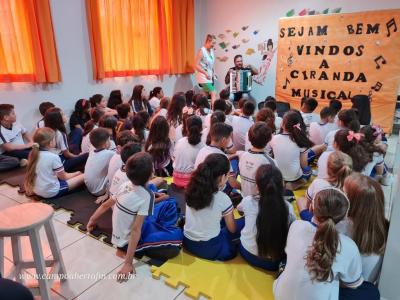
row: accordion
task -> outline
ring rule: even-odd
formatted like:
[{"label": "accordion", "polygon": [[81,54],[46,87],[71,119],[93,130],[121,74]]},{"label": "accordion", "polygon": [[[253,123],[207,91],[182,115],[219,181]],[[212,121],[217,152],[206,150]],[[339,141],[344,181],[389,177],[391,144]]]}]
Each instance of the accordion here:
[{"label": "accordion", "polygon": [[252,74],[251,70],[245,69],[241,70],[231,70],[230,73],[230,92],[233,93],[242,92],[246,93],[251,91],[252,85]]}]

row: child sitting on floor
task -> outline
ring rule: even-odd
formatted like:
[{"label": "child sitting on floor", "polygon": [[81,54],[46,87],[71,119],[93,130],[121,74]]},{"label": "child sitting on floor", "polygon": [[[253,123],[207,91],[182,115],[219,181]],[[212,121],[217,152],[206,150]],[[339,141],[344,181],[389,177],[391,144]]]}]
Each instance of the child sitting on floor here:
[{"label": "child sitting on floor", "polygon": [[255,106],[254,101],[248,100],[243,104],[242,114],[239,116],[234,116],[232,120],[233,135],[232,139],[236,150],[245,151],[245,141],[247,133],[249,129],[254,123],[252,116],[253,116],[255,110]]},{"label": "child sitting on floor", "polygon": [[[233,215],[233,206],[229,197],[221,191],[225,186],[229,175],[230,165],[228,158],[223,154],[218,154],[214,153],[207,156],[205,160],[199,165],[193,174],[185,192],[186,206],[186,216],[184,228],[184,235],[183,244],[186,250],[199,257],[211,260],[228,260],[234,258],[237,252],[237,247],[233,243],[233,239],[238,238],[242,225],[242,221],[237,227]],[[226,227],[221,228],[221,218],[225,221]]]},{"label": "child sitting on floor", "polygon": [[132,127],[131,131],[132,131],[135,137],[135,141],[141,144],[142,146],[142,150],[144,150],[145,144],[149,135],[149,131],[147,128],[148,122],[150,117],[149,116],[147,112],[148,111],[140,111],[133,116],[132,121]]},{"label": "child sitting on floor", "polygon": [[327,164],[327,172],[328,176],[326,179],[318,178],[314,179],[310,186],[308,188],[306,192],[305,197],[306,198],[302,197],[296,200],[299,213],[302,220],[311,221],[312,215],[312,201],[315,195],[321,190],[325,189],[329,187],[335,187],[342,190],[346,177],[352,173],[353,169],[353,164],[352,160],[350,156],[340,151],[333,151],[329,156]]},{"label": "child sitting on floor", "polygon": [[261,165],[266,165],[270,164],[275,166],[275,162],[269,155],[265,153],[265,148],[267,144],[268,144],[272,137],[272,133],[266,123],[262,122],[257,122],[250,128],[249,133],[249,139],[251,143],[252,147],[241,155],[239,161],[239,168],[241,179],[241,193],[243,197],[255,195],[259,192],[258,191],[255,178],[257,171]]},{"label": "child sitting on floor", "polygon": [[103,128],[97,128],[92,130],[90,134],[90,143],[94,146],[95,150],[91,151],[88,158],[85,168],[84,176],[86,185],[90,193],[96,196],[101,196],[105,194],[107,190],[107,175],[109,163],[111,159],[115,152],[108,149],[110,145],[110,135],[107,129]]},{"label": "child sitting on floor", "polygon": [[[163,202],[154,207],[155,198],[153,192],[145,188],[147,183],[151,177],[153,172],[153,167],[151,155],[142,151],[133,155],[126,163],[126,174],[130,181],[122,184],[115,198],[116,202],[113,211],[112,222],[113,226],[112,239],[112,243],[122,251],[126,252],[124,264],[118,273],[120,282],[128,279],[128,275],[135,272],[133,265],[133,260],[135,252],[148,248],[153,248],[153,252],[158,252],[158,257],[169,258],[178,255],[182,237],[182,231],[174,225],[177,219],[176,203],[172,200]],[[153,211],[156,215],[152,217]],[[158,212],[154,212],[157,208]]]},{"label": "child sitting on floor", "polygon": [[346,217],[349,209],[349,200],[343,192],[336,188],[331,188],[318,192],[314,198],[314,215],[312,222],[297,220],[292,223],[289,230],[285,251],[287,256],[287,262],[284,270],[275,281],[273,287],[274,296],[276,300],[287,300],[348,299],[379,300],[379,290],[371,284],[363,281],[362,272],[362,263],[360,254],[356,244],[348,237],[338,232],[336,225]]},{"label": "child sitting on floor", "polygon": [[[0,148],[0,154],[11,156],[21,159],[27,159],[32,146],[32,140],[26,129],[20,124],[16,122],[16,115],[14,110],[14,106],[10,104],[0,104],[0,137],[1,141]],[[26,165],[26,161],[25,160],[23,164]]]},{"label": "child sitting on floor", "polygon": [[313,122],[319,122],[320,120],[319,116],[315,113],[314,112],[318,105],[317,99],[304,97],[301,100],[301,115],[307,128],[307,132],[309,131],[310,125]]},{"label": "child sitting on floor", "polygon": [[116,108],[118,115],[118,119],[116,129],[116,133],[118,133],[124,130],[131,130],[132,128],[131,120],[129,116],[131,111],[131,106],[127,103],[121,103],[116,106]]},{"label": "child sitting on floor", "polygon": [[36,130],[33,138],[34,142],[30,155],[24,184],[27,196],[37,195],[44,198],[51,198],[63,196],[70,191],[82,185],[84,180],[82,172],[66,173],[60,158],[58,155],[49,150],[55,147],[55,132],[51,129],[47,127],[43,127]]},{"label": "child sitting on floor", "polygon": [[184,120],[186,124],[185,128],[187,129],[187,135],[179,140],[176,144],[174,148],[173,179],[174,184],[179,187],[185,188],[189,182],[191,175],[194,170],[194,166],[198,153],[203,146],[204,148],[204,144],[201,140],[202,136],[202,123],[201,119],[197,116],[192,116]]},{"label": "child sitting on floor", "polygon": [[323,144],[328,133],[332,131],[337,129],[337,125],[334,122],[335,115],[336,115],[334,111],[328,107],[324,107],[320,112],[320,122],[311,122],[310,126],[309,131],[310,140],[315,144],[318,145]]},{"label": "child sitting on floor", "polygon": [[347,219],[342,222],[338,225],[338,231],[352,238],[357,245],[361,254],[362,266],[362,273],[364,280],[374,283],[378,280],[386,245],[389,224],[385,217],[385,211],[384,194],[380,185],[372,179],[359,173],[355,173],[346,178],[344,185],[344,189],[350,201],[350,207]]},{"label": "child sitting on floor", "polygon": [[56,144],[54,149],[52,149],[53,152],[60,156],[63,165],[66,172],[70,172],[79,170],[83,170],[88,157],[88,153],[84,153],[80,155],[76,155],[71,153],[69,149],[66,131],[65,124],[67,121],[66,117],[62,110],[56,107],[47,110],[44,118],[45,126],[50,128],[55,131],[55,138]]},{"label": "child sitting on floor", "polygon": [[254,177],[257,185],[257,192],[251,196],[245,197],[237,207],[239,211],[244,213],[245,221],[245,225],[241,232],[240,240],[241,244],[239,250],[243,258],[250,264],[256,267],[271,271],[278,271],[279,263],[286,257],[284,252],[289,226],[296,218],[293,211],[293,207],[283,198],[284,188],[282,176],[281,172],[272,164],[260,165]]},{"label": "child sitting on floor", "polygon": [[103,111],[97,108],[92,108],[90,112],[90,117],[91,119],[85,123],[81,145],[81,149],[82,153],[86,153],[90,152],[91,148],[90,139],[90,132],[94,129],[98,128],[100,118],[104,115]]},{"label": "child sitting on floor", "polygon": [[[268,126],[272,133],[272,135],[274,135],[278,132],[275,126],[275,116],[271,109],[267,108],[263,108],[257,112],[256,117],[256,122],[263,122]],[[247,132],[245,140],[245,151],[248,151],[252,146],[249,140],[249,136],[248,132]],[[265,153],[272,154],[272,150],[268,142],[267,145],[265,149]]]},{"label": "child sitting on floor", "polygon": [[79,99],[75,104],[75,109],[71,115],[69,121],[70,131],[70,148],[72,153],[77,154],[81,153],[81,147],[82,139],[86,122],[90,121],[90,116],[89,112],[90,108],[90,102],[85,99]]},{"label": "child sitting on floor", "polygon": [[45,127],[44,120],[45,115],[47,110],[51,108],[53,108],[56,106],[51,102],[42,102],[39,106],[39,111],[42,116],[42,118],[36,123],[36,127],[37,129],[40,128]]}]

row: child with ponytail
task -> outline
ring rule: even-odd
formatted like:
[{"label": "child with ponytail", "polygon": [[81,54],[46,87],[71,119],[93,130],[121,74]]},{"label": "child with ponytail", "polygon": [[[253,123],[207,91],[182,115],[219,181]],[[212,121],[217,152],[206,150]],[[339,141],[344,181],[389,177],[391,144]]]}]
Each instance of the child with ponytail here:
[{"label": "child with ponytail", "polygon": [[55,134],[55,147],[51,150],[60,156],[63,165],[66,172],[70,172],[78,170],[83,170],[86,162],[88,158],[88,153],[84,153],[80,155],[76,155],[70,152],[68,142],[65,125],[66,121],[66,116],[60,108],[55,107],[47,110],[44,117],[44,122],[45,126],[50,128],[54,130]]},{"label": "child with ponytail", "polygon": [[337,227],[339,231],[353,239],[357,245],[361,254],[363,278],[368,282],[375,283],[379,276],[386,245],[388,230],[388,222],[385,217],[384,200],[384,194],[379,183],[368,177],[359,173],[355,173],[346,178],[344,185],[344,189],[350,201],[350,209],[346,221],[341,223],[342,227]]},{"label": "child with ponytail", "polygon": [[52,198],[62,196],[83,184],[84,180],[82,172],[66,173],[60,158],[58,155],[50,151],[52,149],[56,146],[55,133],[51,128],[44,127],[36,130],[33,139],[34,142],[29,157],[27,171],[24,184],[26,192],[26,194],[30,196],[35,195],[45,198]]},{"label": "child with ponytail", "polygon": [[290,223],[296,219],[291,205],[283,199],[284,189],[282,175],[278,168],[270,164],[259,166],[255,178],[259,194],[245,197],[237,207],[239,211],[244,213],[245,221],[245,225],[241,232],[239,251],[243,258],[251,265],[270,271],[277,271],[280,263],[285,257],[284,251]]},{"label": "child with ponytail", "polygon": [[187,136],[183,137],[176,144],[174,150],[173,177],[173,181],[175,185],[182,188],[186,188],[189,181],[194,170],[194,166],[196,159],[197,155],[200,150],[205,144],[201,141],[202,135],[202,122],[200,117],[193,115],[185,120],[186,124],[185,128],[187,129]]},{"label": "child with ponytail", "polygon": [[[236,225],[233,215],[233,206],[231,200],[226,194],[222,192],[228,179],[230,168],[230,164],[228,158],[223,154],[215,154],[208,155],[204,161],[198,165],[190,180],[185,192],[186,204],[186,221],[184,227],[184,234],[183,245],[187,250],[195,255],[205,259],[222,261],[231,259],[235,257],[237,251],[236,247],[233,243],[233,239],[238,238],[238,234],[244,224]],[[224,219],[225,227],[221,228],[221,219]]]},{"label": "child with ponytail", "polygon": [[378,300],[380,296],[377,288],[371,284],[363,281],[361,256],[356,244],[348,237],[337,231],[336,225],[345,218],[349,209],[349,201],[347,197],[341,190],[332,187],[318,192],[313,199],[314,207],[314,216],[311,222],[297,220],[292,223],[289,230],[286,247],[287,262],[285,269],[275,281],[273,287],[274,296],[276,300],[299,300],[342,299]]},{"label": "child with ponytail", "polygon": [[317,193],[321,190],[331,187],[335,187],[343,191],[344,180],[353,172],[353,165],[352,160],[350,156],[342,152],[338,151],[333,151],[329,156],[327,164],[327,171],[328,175],[326,179],[317,178],[311,183],[306,192],[305,198],[303,197],[296,200],[298,209],[300,213],[300,219],[310,221],[313,215],[310,209],[312,200]]},{"label": "child with ponytail", "polygon": [[150,90],[149,99],[149,103],[153,111],[155,111],[160,105],[160,100],[164,97],[164,93],[162,87],[155,87],[151,92]]},{"label": "child with ponytail", "polygon": [[283,179],[285,180],[287,189],[295,190],[302,186],[310,179],[312,172],[308,164],[317,156],[321,154],[325,149],[325,145],[318,145],[314,146],[307,136],[306,127],[299,112],[294,110],[291,110],[285,113],[282,124],[282,129],[281,133],[274,136],[270,142],[276,162],[283,175]]},{"label": "child with ponytail", "polygon": [[384,156],[386,153],[387,148],[387,144],[382,143],[382,138],[384,134],[383,130],[379,126],[373,125],[368,125],[361,128],[360,132],[363,136],[362,143],[364,147],[367,151],[369,155],[370,160],[363,170],[363,174],[367,176],[373,177],[379,180],[382,185],[391,185],[393,180],[393,175],[389,172],[387,167],[384,161]]}]

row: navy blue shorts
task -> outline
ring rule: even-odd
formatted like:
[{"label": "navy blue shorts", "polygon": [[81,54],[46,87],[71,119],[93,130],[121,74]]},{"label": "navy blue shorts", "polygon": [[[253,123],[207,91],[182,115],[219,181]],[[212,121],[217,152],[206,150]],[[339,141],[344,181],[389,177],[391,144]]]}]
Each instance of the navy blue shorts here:
[{"label": "navy blue shorts", "polygon": [[279,267],[280,262],[279,261],[265,260],[253,254],[248,251],[240,244],[239,249],[239,251],[242,257],[251,265],[255,267],[261,268],[268,271],[277,271]]},{"label": "navy blue shorts", "polygon": [[57,195],[52,198],[56,198],[66,195],[69,191],[69,187],[67,181],[63,180],[60,180],[59,178],[60,188],[60,189]]}]

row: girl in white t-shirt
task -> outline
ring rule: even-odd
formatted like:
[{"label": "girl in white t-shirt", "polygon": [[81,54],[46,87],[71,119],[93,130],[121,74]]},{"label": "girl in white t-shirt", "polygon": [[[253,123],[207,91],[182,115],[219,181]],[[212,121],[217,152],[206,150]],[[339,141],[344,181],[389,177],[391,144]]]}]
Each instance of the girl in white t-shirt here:
[{"label": "girl in white t-shirt", "polygon": [[59,155],[64,167],[66,172],[70,172],[79,170],[83,170],[86,162],[88,158],[88,153],[84,153],[79,155],[72,154],[69,150],[69,145],[65,125],[67,121],[66,116],[60,108],[55,107],[47,110],[45,114],[44,119],[45,126],[50,128],[54,130],[55,134],[55,147],[51,150],[58,155]]},{"label": "girl in white t-shirt", "polygon": [[206,126],[206,116],[211,113],[211,111],[207,96],[204,94],[197,94],[199,95],[195,95],[194,100],[195,108],[196,106],[195,114],[201,118],[202,119],[203,127],[204,129]]},{"label": "girl in white t-shirt", "polygon": [[240,251],[243,258],[251,265],[270,271],[277,271],[280,263],[285,257],[284,249],[285,247],[290,223],[296,219],[291,205],[283,199],[284,189],[281,171],[269,163],[268,165],[261,165],[257,170],[255,178],[259,194],[251,196],[245,197],[237,207],[239,211],[244,213],[245,221],[245,225],[241,232],[240,242],[241,240]]},{"label": "girl in white t-shirt", "polygon": [[352,160],[350,156],[342,152],[338,151],[334,151],[329,155],[327,163],[327,169],[328,177],[325,179],[315,178],[306,191],[305,198],[303,197],[297,199],[297,205],[301,220],[305,220],[310,221],[313,215],[311,208],[312,204],[312,200],[319,191],[325,189],[329,187],[335,187],[342,190],[346,177],[352,173],[353,169],[353,165]]},{"label": "girl in white t-shirt", "polygon": [[[214,153],[207,156],[205,160],[199,165],[193,174],[185,192],[186,204],[186,218],[184,228],[184,234],[183,245],[186,250],[199,257],[211,260],[228,260],[234,258],[237,252],[237,247],[232,241],[239,237],[239,233],[243,224],[242,220],[239,227],[235,222],[233,215],[233,206],[229,197],[221,191],[225,187],[230,171],[230,166],[228,158],[223,154],[218,154]],[[225,227],[221,228],[221,218],[225,223]]]},{"label": "girl in white t-shirt", "polygon": [[90,132],[94,129],[98,128],[99,121],[102,116],[105,115],[103,111],[97,108],[92,108],[90,112],[90,120],[85,123],[81,145],[81,153],[86,153],[90,152],[92,146],[91,145],[89,135],[90,137]]},{"label": "girl in white t-shirt", "polygon": [[379,299],[379,290],[371,284],[363,282],[361,257],[356,244],[348,237],[337,232],[336,225],[346,217],[349,207],[349,201],[343,192],[335,188],[328,188],[317,193],[314,199],[314,217],[312,222],[302,221],[293,222],[289,230],[286,247],[287,263],[284,270],[275,281],[273,287],[274,296],[276,300],[307,300],[368,299]]},{"label": "girl in white t-shirt", "polygon": [[361,254],[362,266],[362,273],[364,280],[372,283],[376,282],[379,276],[386,244],[388,231],[388,222],[385,218],[384,205],[384,194],[379,183],[368,177],[357,173],[355,173],[346,178],[344,185],[344,189],[350,201],[350,207],[347,220],[344,223],[338,230],[353,239],[357,245]]},{"label": "girl in white t-shirt", "polygon": [[308,164],[312,160],[324,150],[322,145],[314,146],[307,136],[306,127],[299,112],[291,109],[290,111],[286,112],[283,119],[281,133],[274,136],[270,142],[276,163],[283,175],[283,179],[285,180],[287,189],[294,190],[304,185],[310,178],[312,174],[312,171]]},{"label": "girl in white t-shirt", "polygon": [[392,174],[388,172],[388,169],[384,161],[384,156],[386,153],[387,145],[382,143],[382,137],[383,133],[382,129],[378,126],[374,125],[368,125],[361,128],[360,133],[363,134],[363,144],[368,153],[370,158],[370,162],[365,166],[362,172],[364,175],[372,177],[380,180],[381,184],[386,185],[391,185],[392,181]]},{"label": "girl in white t-shirt", "polygon": [[205,144],[201,141],[202,135],[202,123],[201,119],[197,116],[192,116],[186,119],[186,125],[187,135],[179,140],[176,144],[174,148],[173,181],[175,185],[181,188],[185,188],[189,182],[192,174],[194,170],[194,166],[196,159],[197,155],[200,150]]},{"label": "girl in white t-shirt", "polygon": [[155,111],[160,105],[160,101],[164,96],[163,90],[162,87],[155,87],[151,92],[150,90],[149,99],[149,103],[153,111]]},{"label": "girl in white t-shirt", "polygon": [[50,151],[52,149],[56,146],[55,133],[51,128],[44,127],[36,130],[33,139],[34,143],[30,152],[27,170],[24,184],[27,195],[36,195],[45,198],[51,198],[63,196],[63,195],[83,184],[84,180],[83,174],[80,172],[69,173],[65,172],[60,157],[56,154]]},{"label": "girl in white t-shirt", "polygon": [[164,177],[168,177],[172,175],[173,169],[173,144],[169,137],[169,126],[167,121],[164,117],[158,116],[153,121],[151,125],[149,135],[145,145],[145,151],[151,154],[153,161],[155,173],[157,176]]},{"label": "girl in white t-shirt", "polygon": [[146,142],[149,135],[149,130],[147,129],[149,117],[147,111],[140,111],[133,116],[132,121],[132,128],[131,132],[134,134],[136,142],[142,145],[142,150],[144,150],[144,147]]},{"label": "girl in white t-shirt", "polygon": [[173,143],[177,142],[176,135],[176,131],[179,125],[181,125],[183,121],[183,107],[184,109],[186,102],[185,95],[183,92],[179,92],[174,94],[168,107],[167,117],[166,118],[168,122],[169,126],[169,137],[172,142]]}]

